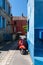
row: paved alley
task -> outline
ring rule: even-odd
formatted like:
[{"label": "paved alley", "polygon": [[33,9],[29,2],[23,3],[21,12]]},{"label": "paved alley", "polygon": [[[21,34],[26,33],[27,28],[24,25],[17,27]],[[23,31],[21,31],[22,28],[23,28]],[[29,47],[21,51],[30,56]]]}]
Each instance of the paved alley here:
[{"label": "paved alley", "polygon": [[[12,42],[12,44],[8,44],[8,45],[6,45],[6,47],[5,47],[0,51],[1,53],[0,53],[0,65],[26,65],[27,64],[27,65],[32,65],[32,61],[31,61],[30,54],[27,55],[21,55],[20,50],[16,50],[17,49],[17,42]],[[6,48],[6,50],[4,48]],[[8,46],[9,45],[9,47]],[[4,50],[3,49],[4,49]]]},{"label": "paved alley", "polygon": [[19,49],[17,52],[16,50],[11,60],[10,61],[8,60],[6,64],[7,65],[32,65],[31,58],[30,60],[30,55],[29,54],[27,55],[21,55]]}]

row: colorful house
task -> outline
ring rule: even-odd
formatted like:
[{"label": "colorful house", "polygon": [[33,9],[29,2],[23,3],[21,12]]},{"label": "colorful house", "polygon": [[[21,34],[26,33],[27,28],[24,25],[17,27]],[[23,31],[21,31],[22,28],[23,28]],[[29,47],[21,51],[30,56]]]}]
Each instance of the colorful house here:
[{"label": "colorful house", "polygon": [[28,5],[27,3],[28,9],[28,17],[29,21],[27,22],[29,23],[28,25],[29,27],[28,26],[27,37],[28,45],[28,49],[30,52],[31,57],[33,62],[33,65],[43,65],[43,0],[28,0]]},{"label": "colorful house", "polygon": [[[0,42],[3,38],[3,33],[7,33],[11,31],[10,30],[8,24],[10,23],[11,19],[10,20],[11,11],[10,13],[11,8],[10,3],[9,4],[8,0],[0,0]],[[8,30],[9,30],[9,31],[8,32]]]},{"label": "colorful house", "polygon": [[25,17],[21,16],[14,16],[12,21],[12,25],[13,33],[22,32],[24,34],[26,34],[27,30],[26,32],[27,28],[27,17],[23,16]]}]

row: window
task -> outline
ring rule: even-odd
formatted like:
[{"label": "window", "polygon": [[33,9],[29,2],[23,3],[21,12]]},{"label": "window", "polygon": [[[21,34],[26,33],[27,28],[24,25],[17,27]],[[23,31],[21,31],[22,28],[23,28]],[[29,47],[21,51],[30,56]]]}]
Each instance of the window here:
[{"label": "window", "polygon": [[10,16],[10,5],[9,7],[8,10],[9,8],[9,13],[8,13]]},{"label": "window", "polygon": [[8,3],[6,3],[6,7],[7,13],[8,14],[10,15],[10,11],[11,9]]},{"label": "window", "polygon": [[16,21],[14,21],[14,25],[16,25]]},{"label": "window", "polygon": [[28,32],[29,30],[29,19],[28,21]]},{"label": "window", "polygon": [[3,7],[5,10],[5,0],[3,0]]},{"label": "window", "polygon": [[43,40],[43,31],[40,31],[39,34],[39,39]]},{"label": "window", "polygon": [[4,29],[5,27],[5,18],[2,18],[2,23]]},{"label": "window", "polygon": [[2,27],[1,22],[2,22],[1,19],[1,15],[0,18],[0,29]]}]

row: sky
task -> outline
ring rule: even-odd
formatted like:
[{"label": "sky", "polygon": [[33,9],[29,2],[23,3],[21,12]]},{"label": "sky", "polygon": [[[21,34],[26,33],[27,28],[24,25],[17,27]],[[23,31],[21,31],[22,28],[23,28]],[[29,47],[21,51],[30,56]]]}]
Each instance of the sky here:
[{"label": "sky", "polygon": [[24,16],[27,16],[27,0],[9,0],[11,7],[11,12],[13,16],[21,16],[23,12]]}]

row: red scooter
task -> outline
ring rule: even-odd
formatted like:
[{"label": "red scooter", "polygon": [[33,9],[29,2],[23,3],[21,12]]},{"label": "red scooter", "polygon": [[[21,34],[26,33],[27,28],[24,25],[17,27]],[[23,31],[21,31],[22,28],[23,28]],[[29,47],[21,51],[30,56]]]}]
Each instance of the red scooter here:
[{"label": "red scooter", "polygon": [[26,54],[26,44],[24,39],[19,39],[18,42],[18,46],[20,50],[21,54],[24,54],[22,55]]}]

